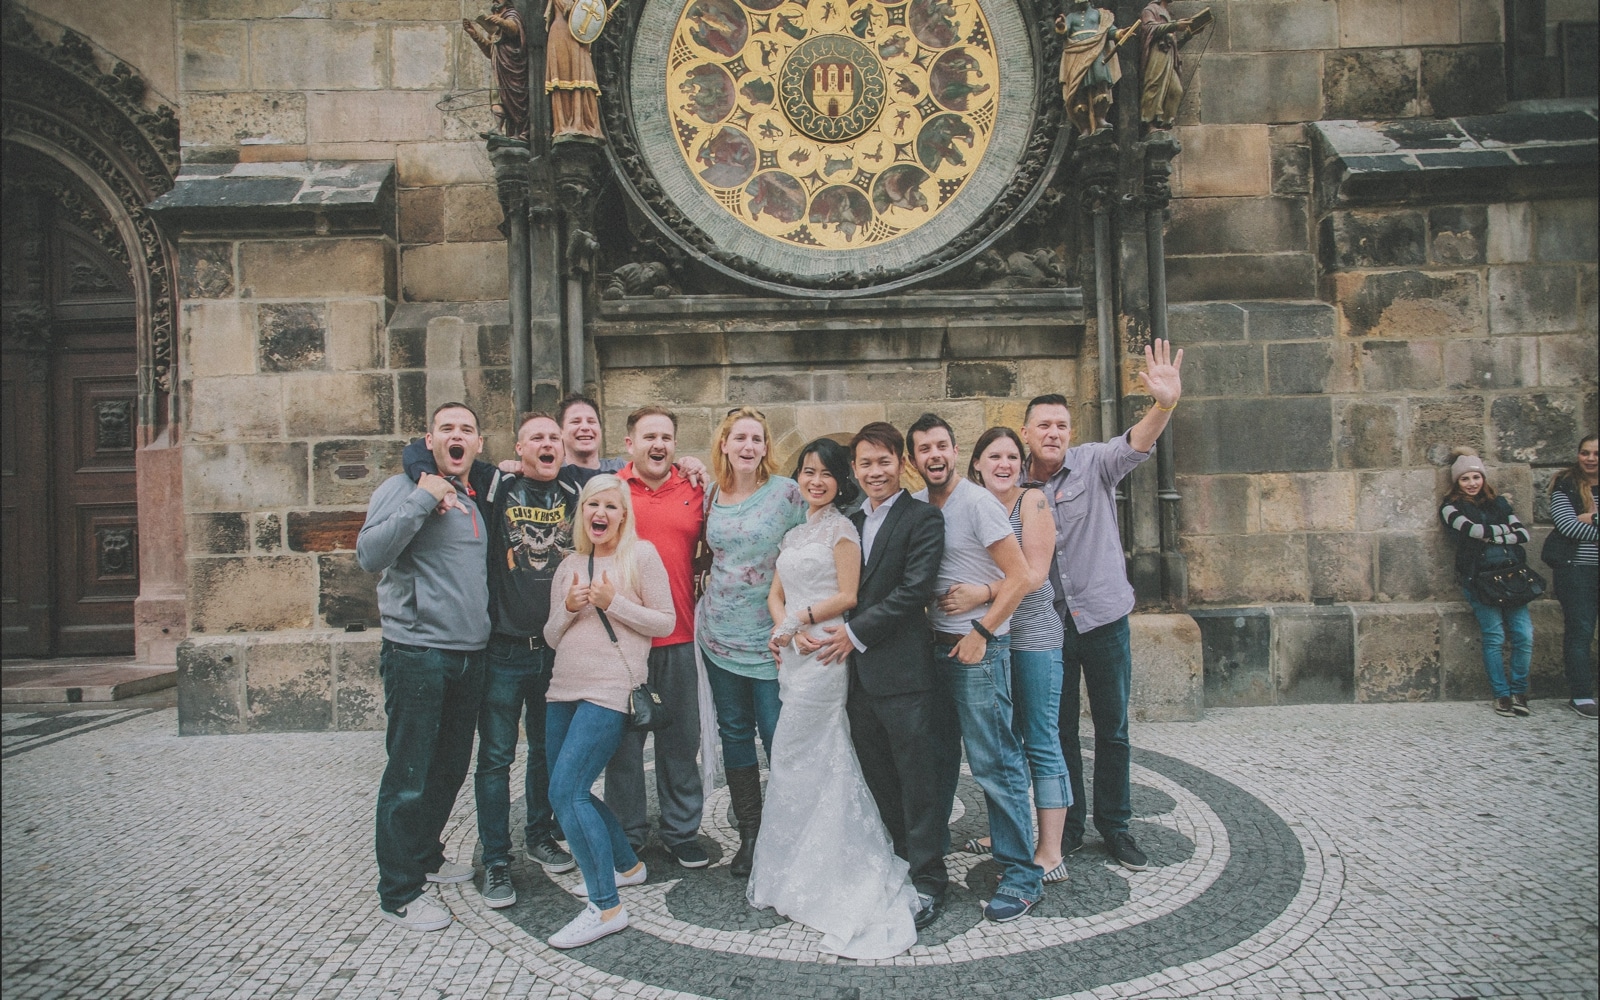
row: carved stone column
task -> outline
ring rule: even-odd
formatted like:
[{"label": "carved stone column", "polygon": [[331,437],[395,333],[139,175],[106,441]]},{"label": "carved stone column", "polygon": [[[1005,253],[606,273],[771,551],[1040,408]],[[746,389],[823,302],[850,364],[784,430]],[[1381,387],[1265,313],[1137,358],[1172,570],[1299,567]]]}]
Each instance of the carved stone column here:
[{"label": "carved stone column", "polygon": [[532,155],[528,149],[519,145],[497,143],[491,138],[489,154],[494,170],[498,197],[505,216],[503,227],[507,240],[509,315],[511,330],[510,360],[512,391],[515,412],[520,415],[531,408],[531,332],[530,321],[531,259],[529,255],[529,174]]},{"label": "carved stone column", "polygon": [[[1170,184],[1172,161],[1182,148],[1169,132],[1159,131],[1150,134],[1142,143],[1144,155],[1144,182],[1141,201],[1144,207],[1152,338],[1168,340],[1164,232],[1171,195]],[[1180,610],[1187,606],[1186,562],[1179,548],[1179,506],[1182,498],[1176,489],[1172,430],[1169,422],[1157,444],[1158,496],[1160,508],[1160,545],[1162,595],[1169,605]]]},{"label": "carved stone column", "polygon": [[594,234],[594,214],[600,187],[603,182],[604,154],[600,141],[569,138],[552,145],[554,188],[564,223],[564,240],[562,246],[562,269],[566,282],[566,386],[568,391],[582,392],[587,380],[584,329],[593,287],[594,257],[598,244]]}]

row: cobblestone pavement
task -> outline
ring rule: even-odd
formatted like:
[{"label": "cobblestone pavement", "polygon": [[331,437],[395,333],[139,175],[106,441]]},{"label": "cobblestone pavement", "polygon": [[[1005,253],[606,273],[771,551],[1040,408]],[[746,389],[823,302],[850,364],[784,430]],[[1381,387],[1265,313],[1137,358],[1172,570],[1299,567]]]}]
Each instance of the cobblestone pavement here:
[{"label": "cobblestone pavement", "polygon": [[[373,799],[383,762],[382,733],[178,737],[171,707],[4,714],[1,958],[5,998],[287,997],[308,998],[648,997],[813,998],[1044,996],[1366,997],[1597,996],[1597,729],[1552,702],[1536,703],[1532,719],[1501,719],[1479,703],[1212,710],[1202,722],[1135,726],[1135,832],[1153,859],[1147,873],[1113,868],[1096,842],[1072,858],[1072,882],[1051,891],[1032,917],[1003,926],[985,925],[976,907],[994,881],[992,860],[953,854],[953,906],[910,953],[882,964],[820,956],[815,933],[749,907],[724,868],[734,842],[724,788],[710,797],[705,832],[714,867],[685,873],[652,849],[650,881],[622,892],[636,928],[575,952],[555,953],[541,939],[579,910],[565,884],[520,861],[513,867],[519,905],[491,912],[470,883],[440,893],[458,921],[442,933],[414,934],[377,920],[371,843]],[[458,858],[470,857],[475,841],[469,780],[446,835]],[[957,842],[982,830],[982,794],[965,782],[952,829]]]}]

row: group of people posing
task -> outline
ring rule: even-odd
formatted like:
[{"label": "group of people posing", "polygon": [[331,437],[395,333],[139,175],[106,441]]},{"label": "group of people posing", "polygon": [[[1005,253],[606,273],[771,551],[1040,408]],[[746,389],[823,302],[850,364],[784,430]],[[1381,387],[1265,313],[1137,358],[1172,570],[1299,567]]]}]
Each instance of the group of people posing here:
[{"label": "group of people posing", "polygon": [[[822,949],[849,958],[886,958],[908,949],[945,908],[951,815],[963,756],[986,801],[989,834],[958,849],[992,854],[1001,874],[983,909],[990,921],[1014,921],[1068,877],[1064,856],[1082,847],[1088,818],[1079,735],[1081,680],[1095,726],[1093,823],[1113,861],[1136,871],[1148,863],[1131,835],[1128,724],[1132,590],[1126,578],[1114,499],[1116,484],[1149,456],[1180,397],[1180,353],[1157,340],[1139,377],[1154,403],[1139,423],[1109,442],[1071,445],[1071,406],[1060,394],[1033,398],[1020,429],[990,427],[964,453],[949,423],[930,412],[902,431],[882,421],[860,428],[846,445],[824,437],[803,446],[788,476],[778,474],[766,417],[750,406],[730,409],[714,437],[711,468],[676,453],[677,420],[666,408],[643,406],[627,418],[626,460],[602,460],[596,404],[578,395],[519,421],[515,462],[483,464],[477,414],[458,402],[437,407],[426,437],[406,450],[405,469],[376,490],[357,544],[359,563],[379,578],[388,757],[377,800],[376,848],[382,918],[416,930],[442,929],[452,918],[427,885],[470,881],[474,867],[446,858],[441,834],[478,742],[475,790],[487,906],[514,905],[509,776],[521,725],[527,732],[525,855],[554,874],[580,867],[585,908],[549,940],[558,949],[584,945],[628,926],[618,888],[645,882],[648,835],[643,733],[630,727],[630,694],[647,680],[672,721],[654,734],[660,845],[684,869],[706,868],[712,859],[698,837],[718,739],[740,841],[729,872],[748,881],[747,899],[822,932]],[[901,485],[907,461],[927,486],[913,495]],[[712,554],[703,576],[694,563],[700,546]],[[757,743],[770,766],[764,795]]]}]

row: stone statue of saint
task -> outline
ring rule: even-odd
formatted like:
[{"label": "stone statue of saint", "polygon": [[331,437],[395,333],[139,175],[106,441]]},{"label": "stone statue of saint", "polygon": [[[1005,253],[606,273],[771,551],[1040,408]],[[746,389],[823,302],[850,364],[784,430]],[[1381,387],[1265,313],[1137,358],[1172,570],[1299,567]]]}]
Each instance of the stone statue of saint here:
[{"label": "stone statue of saint", "polygon": [[1087,0],[1075,0],[1067,13],[1056,16],[1055,33],[1065,35],[1059,75],[1068,118],[1081,134],[1088,135],[1107,127],[1106,116],[1112,103],[1112,88],[1121,76],[1112,11],[1091,6]]},{"label": "stone statue of saint", "polygon": [[576,0],[546,0],[545,17],[548,33],[545,73],[545,88],[551,99],[553,137],[557,141],[578,136],[602,138],[598,104],[599,87],[589,46],[578,41],[571,33],[569,22]]},{"label": "stone statue of saint", "polygon": [[481,15],[476,22],[466,19],[462,21],[463,29],[491,62],[496,93],[490,108],[499,120],[504,136],[519,139],[528,139],[530,117],[528,64],[524,29],[518,13],[511,0],[494,0],[489,14]]},{"label": "stone statue of saint", "polygon": [[1181,75],[1180,47],[1211,22],[1211,12],[1209,7],[1188,19],[1173,20],[1168,0],[1152,0],[1142,10],[1139,26],[1142,59],[1141,120],[1148,128],[1165,129],[1173,126],[1184,91]]}]

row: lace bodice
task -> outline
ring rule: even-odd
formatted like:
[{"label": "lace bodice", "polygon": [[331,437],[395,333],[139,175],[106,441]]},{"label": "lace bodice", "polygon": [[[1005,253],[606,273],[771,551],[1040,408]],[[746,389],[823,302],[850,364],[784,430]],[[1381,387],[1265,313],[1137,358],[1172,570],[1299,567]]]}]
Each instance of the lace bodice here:
[{"label": "lace bodice", "polygon": [[788,532],[781,542],[776,570],[783,585],[787,612],[795,613],[838,592],[839,587],[833,547],[841,540],[847,539],[859,545],[859,536],[853,523],[836,509],[830,507]]}]

